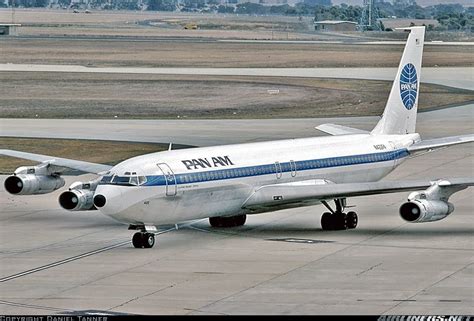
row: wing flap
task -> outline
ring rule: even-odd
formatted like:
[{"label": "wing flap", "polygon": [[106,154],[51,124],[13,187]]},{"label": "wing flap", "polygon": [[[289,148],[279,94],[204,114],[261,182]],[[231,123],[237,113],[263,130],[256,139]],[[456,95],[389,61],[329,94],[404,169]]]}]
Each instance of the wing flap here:
[{"label": "wing flap", "polygon": [[308,182],[307,184],[283,184],[267,185],[259,188],[247,199],[242,208],[254,210],[265,208],[283,207],[289,204],[317,201],[337,198],[361,196],[409,191],[423,190],[434,184],[438,184],[441,186],[474,186],[474,178],[453,178],[448,180],[438,180],[434,181],[422,180],[390,181],[386,181],[362,183],[344,183],[340,184],[332,183],[327,181],[323,184],[319,182],[312,184]]},{"label": "wing flap", "polygon": [[354,128],[329,123],[327,124],[323,124],[316,127],[315,126],[316,129],[329,134],[332,135],[339,135],[360,134],[369,134],[370,132]]},{"label": "wing flap", "polygon": [[24,152],[12,150],[2,149],[0,151],[0,155],[8,156],[13,157],[35,161],[42,163],[46,163],[56,167],[59,172],[63,171],[66,169],[71,169],[80,171],[88,173],[92,173],[99,174],[106,171],[110,170],[113,166],[107,165],[94,163],[82,161],[63,158],[31,153]]}]

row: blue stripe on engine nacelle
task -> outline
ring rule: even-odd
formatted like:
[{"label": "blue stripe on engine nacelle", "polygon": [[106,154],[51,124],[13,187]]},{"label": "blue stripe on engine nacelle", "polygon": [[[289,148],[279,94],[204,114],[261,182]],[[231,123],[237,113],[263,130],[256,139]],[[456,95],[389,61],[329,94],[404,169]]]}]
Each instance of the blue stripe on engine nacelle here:
[{"label": "blue stripe on engine nacelle", "polygon": [[[335,167],[365,164],[389,161],[403,158],[409,155],[408,149],[401,149],[395,151],[339,157],[290,162],[279,163],[279,165],[271,164],[218,170],[193,173],[175,174],[176,184],[187,184],[201,182],[231,179],[237,178],[257,176],[298,171],[310,170]],[[162,175],[147,176],[147,182],[142,186],[154,186],[167,185],[167,178]],[[174,184],[172,176],[168,180],[168,184]]]}]

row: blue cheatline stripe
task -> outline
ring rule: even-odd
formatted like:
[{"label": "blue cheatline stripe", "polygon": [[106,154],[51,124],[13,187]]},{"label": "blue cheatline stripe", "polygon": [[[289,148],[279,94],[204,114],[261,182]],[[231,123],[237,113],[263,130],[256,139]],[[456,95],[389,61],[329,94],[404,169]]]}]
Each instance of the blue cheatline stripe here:
[{"label": "blue cheatline stripe", "polygon": [[[410,154],[407,149],[402,149],[393,151],[377,153],[337,157],[321,159],[317,159],[301,161],[278,163],[280,165],[272,164],[244,167],[216,170],[194,173],[175,174],[176,184],[186,184],[239,178],[265,175],[281,173],[289,173],[294,172],[296,166],[296,171],[301,171],[354,165],[374,163],[389,161],[406,157]],[[147,182],[143,186],[155,186],[166,185],[166,177],[162,175],[147,176]],[[168,184],[174,184],[172,176],[168,178]]]}]

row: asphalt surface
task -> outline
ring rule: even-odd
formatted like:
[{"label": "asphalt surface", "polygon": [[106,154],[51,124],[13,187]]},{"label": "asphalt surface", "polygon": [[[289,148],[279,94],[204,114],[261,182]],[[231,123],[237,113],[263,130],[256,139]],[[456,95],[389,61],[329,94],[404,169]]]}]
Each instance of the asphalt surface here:
[{"label": "asphalt surface", "polygon": [[[294,119],[218,120],[127,120],[113,119],[109,120],[65,119],[0,119],[0,136],[85,139],[113,140],[139,142],[170,143],[199,146],[208,146],[279,139],[309,137],[323,134],[314,128],[322,123],[334,123],[366,130],[371,130],[380,118],[376,117],[318,118]],[[442,137],[445,133],[457,135],[457,124],[461,123],[472,130],[465,133],[471,133],[474,128],[474,104],[470,104],[459,107],[442,109],[438,111],[419,113],[417,129],[424,138],[431,138]],[[451,122],[444,122],[444,118],[450,118]]]},{"label": "asphalt surface", "polygon": [[[330,78],[360,79],[375,80],[386,80],[393,81],[396,74],[397,68],[170,68],[124,67],[89,67],[74,65],[47,65],[25,64],[0,64],[0,71],[29,72],[53,72],[82,73],[114,73],[184,75],[208,75],[231,76],[268,76],[291,77]],[[421,74],[421,81],[423,82],[436,84],[470,90],[474,90],[474,67],[445,67],[441,68],[427,67],[422,69]]]},{"label": "asphalt surface", "polygon": [[[461,191],[449,199],[455,204],[455,212],[442,221],[422,224],[405,223],[398,215],[398,208],[409,193],[401,193],[348,199],[348,204],[355,205],[361,222],[355,230],[322,232],[319,222],[320,214],[325,211],[321,205],[250,216],[245,226],[231,229],[212,229],[205,220],[181,225],[178,230],[164,228],[153,249],[134,249],[129,242],[132,231],[95,211],[73,213],[60,209],[56,199],[60,192],[35,196],[11,196],[4,191],[3,182],[0,191],[0,314],[110,313],[163,314],[430,314],[435,315],[458,314],[474,315],[473,269],[474,189]],[[2,135],[22,130],[25,135],[50,134],[88,138],[106,137],[110,139],[159,140],[178,134],[181,141],[207,144],[317,135],[313,127],[326,121],[368,129],[377,121],[375,117],[336,119],[221,121],[95,121],[1,120]],[[468,176],[474,176],[474,144],[449,148],[409,160],[391,174],[387,179],[407,179]],[[418,129],[425,138],[473,133],[473,105],[419,114]],[[75,178],[68,177],[68,184]]]}]

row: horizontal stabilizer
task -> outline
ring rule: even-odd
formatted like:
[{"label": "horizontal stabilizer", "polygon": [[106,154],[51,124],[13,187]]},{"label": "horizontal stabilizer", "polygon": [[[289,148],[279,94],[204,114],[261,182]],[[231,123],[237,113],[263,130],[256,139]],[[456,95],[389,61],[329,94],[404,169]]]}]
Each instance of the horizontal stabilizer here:
[{"label": "horizontal stabilizer", "polygon": [[369,134],[369,132],[367,131],[362,130],[335,124],[323,124],[316,127],[315,128],[323,132],[327,133],[331,135],[340,135],[359,134]]},{"label": "horizontal stabilizer", "polygon": [[81,161],[63,158],[44,155],[11,150],[4,149],[0,149],[0,155],[8,156],[13,157],[35,161],[42,163],[46,163],[56,167],[58,167],[58,171],[61,171],[61,168],[66,168],[88,173],[93,173],[98,174],[110,170],[112,166]]},{"label": "horizontal stabilizer", "polygon": [[423,140],[408,147],[408,151],[411,153],[415,152],[426,151],[434,149],[446,147],[458,144],[462,144],[472,142],[474,141],[474,134],[468,134],[470,135],[465,135],[446,137],[435,139]]}]

